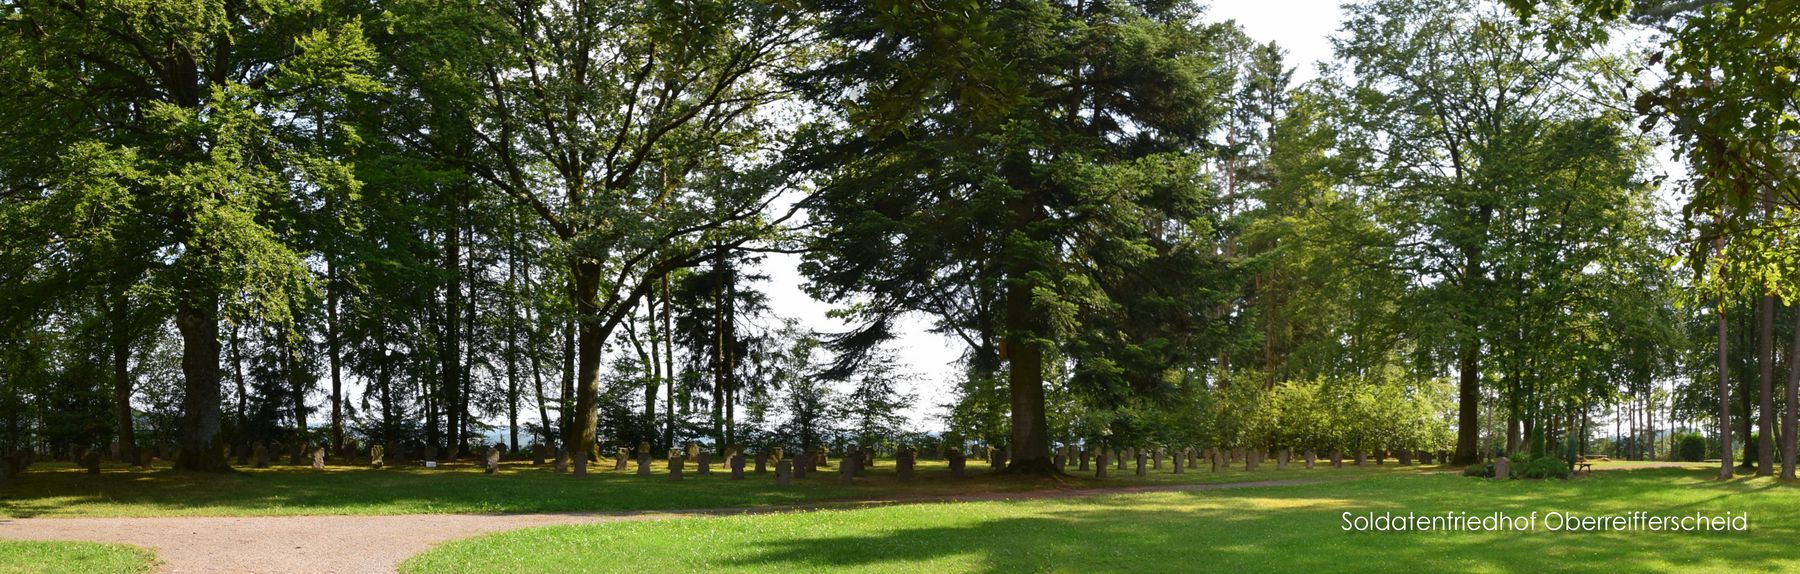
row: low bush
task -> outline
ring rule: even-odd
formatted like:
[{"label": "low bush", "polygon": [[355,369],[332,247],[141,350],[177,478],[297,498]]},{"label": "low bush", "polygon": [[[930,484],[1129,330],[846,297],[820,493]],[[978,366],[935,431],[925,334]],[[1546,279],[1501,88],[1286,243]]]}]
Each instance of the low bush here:
[{"label": "low bush", "polygon": [[1520,473],[1523,477],[1542,479],[1546,478],[1567,479],[1570,475],[1571,469],[1567,462],[1557,457],[1551,456],[1541,456],[1525,464]]},{"label": "low bush", "polygon": [[1479,463],[1477,464],[1472,464],[1466,467],[1463,472],[1464,476],[1486,478],[1490,478],[1494,475],[1491,463]]},{"label": "low bush", "polygon": [[1677,450],[1679,460],[1690,462],[1699,462],[1705,459],[1707,447],[1705,438],[1698,433],[1687,433],[1678,437]]}]

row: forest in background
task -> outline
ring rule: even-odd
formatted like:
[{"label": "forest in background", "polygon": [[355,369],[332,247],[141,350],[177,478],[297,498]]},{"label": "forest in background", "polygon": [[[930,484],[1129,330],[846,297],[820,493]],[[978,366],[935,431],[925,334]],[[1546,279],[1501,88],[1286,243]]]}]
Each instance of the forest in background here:
[{"label": "forest in background", "polygon": [[[552,443],[586,460],[617,445],[989,445],[1008,449],[1013,471],[1050,472],[1053,447],[1152,444],[1359,452],[1449,450],[1463,464],[1505,453],[1673,457],[1671,430],[1704,432],[1711,456],[1793,476],[1799,314],[1795,311],[1800,8],[1789,2],[1732,0],[1374,0],[1348,4],[1332,62],[1301,84],[1281,51],[1185,0],[964,0],[937,2],[826,0],[381,0],[0,0],[0,446],[48,452],[155,449],[188,470],[223,471],[252,444],[401,445],[470,457],[489,431],[512,447]],[[915,432],[897,412],[910,401],[891,344],[896,321],[912,314],[965,346],[961,369],[941,435]],[[807,291],[855,327],[841,333],[810,333],[769,305],[755,270],[769,253],[799,254]],[[1686,174],[1665,179],[1656,150],[1671,149]],[[1646,45],[1615,41],[1651,31]]]}]

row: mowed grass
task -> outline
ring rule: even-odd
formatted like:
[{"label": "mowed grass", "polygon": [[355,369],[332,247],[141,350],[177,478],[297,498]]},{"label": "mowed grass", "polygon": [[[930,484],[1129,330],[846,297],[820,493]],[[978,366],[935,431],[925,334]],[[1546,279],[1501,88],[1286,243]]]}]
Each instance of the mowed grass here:
[{"label": "mowed grass", "polygon": [[0,574],[51,573],[133,573],[148,572],[156,565],[152,552],[128,545],[56,541],[0,541]]},{"label": "mowed grass", "polygon": [[892,460],[881,460],[852,486],[840,486],[835,468],[811,475],[787,488],[775,486],[773,471],[758,475],[750,468],[744,481],[729,480],[729,472],[716,467],[710,476],[698,476],[689,464],[684,481],[669,481],[665,462],[654,463],[651,477],[637,477],[633,471],[600,470],[583,479],[526,463],[505,463],[496,475],[488,475],[469,463],[431,469],[409,466],[377,470],[364,467],[332,466],[317,472],[306,466],[278,466],[217,475],[182,472],[163,467],[146,470],[109,464],[100,475],[87,475],[67,463],[43,463],[0,485],[0,517],[254,516],[263,515],[379,515],[433,513],[514,513],[673,510],[812,504],[874,499],[898,499],[1048,490],[1279,480],[1340,480],[1376,474],[1429,472],[1437,467],[1402,467],[1392,464],[1306,471],[1297,464],[1279,472],[1269,463],[1254,473],[1238,469],[1172,474],[1172,463],[1142,478],[1114,470],[1107,479],[1094,479],[1091,472],[1053,479],[1025,479],[997,476],[983,463],[970,461],[967,478],[954,478],[943,461],[920,461],[914,482],[898,482]]},{"label": "mowed grass", "polygon": [[[1293,486],[1111,495],[1083,498],[903,505],[859,509],[534,528],[452,542],[406,561],[402,572],[622,572],[626,571],[819,572],[1272,572],[1800,572],[1800,556],[1793,543],[1800,531],[1800,488],[1762,479],[1715,482],[1707,469],[1612,470],[1574,481],[1491,481],[1446,474],[1366,474],[1359,480]],[[1624,514],[1635,510],[1661,514],[1749,512],[1749,532],[1345,532],[1342,512],[1452,512]]]}]

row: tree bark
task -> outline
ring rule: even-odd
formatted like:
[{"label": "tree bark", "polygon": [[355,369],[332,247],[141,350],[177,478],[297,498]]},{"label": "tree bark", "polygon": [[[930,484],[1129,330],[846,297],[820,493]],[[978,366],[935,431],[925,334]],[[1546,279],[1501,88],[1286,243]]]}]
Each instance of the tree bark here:
[{"label": "tree bark", "polygon": [[600,361],[603,342],[597,298],[602,271],[600,264],[596,261],[577,259],[572,265],[575,292],[571,295],[576,304],[577,323],[579,327],[576,344],[578,388],[575,409],[574,435],[565,439],[572,458],[575,462],[574,475],[578,477],[587,475],[588,453],[597,438],[598,413],[596,409]]},{"label": "tree bark", "polygon": [[[1717,350],[1719,403],[1718,426],[1721,460],[1720,479],[1728,479],[1733,476],[1732,435],[1730,411],[1730,391],[1728,349],[1728,326],[1725,306],[1726,302],[1722,297],[1716,308],[1718,346]],[[1720,236],[1714,240],[1718,256],[1723,256],[1724,242],[1721,223]]]},{"label": "tree bark", "polygon": [[1479,426],[1478,411],[1480,399],[1479,354],[1479,343],[1472,340],[1464,343],[1459,360],[1459,402],[1457,446],[1451,463],[1455,465],[1465,465],[1474,464],[1479,461]]},{"label": "tree bark", "polygon": [[[220,445],[221,412],[221,374],[219,368],[220,351],[218,315],[219,311],[218,296],[207,287],[195,285],[204,281],[191,278],[179,297],[174,318],[183,343],[182,369],[184,378],[180,440],[181,449],[175,465],[177,469],[202,472],[227,472],[231,470]],[[199,270],[188,270],[192,274],[199,274]]]},{"label": "tree bark", "polygon": [[[1775,416],[1774,395],[1775,391],[1774,374],[1774,332],[1775,298],[1766,290],[1760,301],[1760,314],[1758,321],[1759,406],[1757,451],[1758,461],[1756,476],[1770,476],[1774,473],[1773,460],[1773,446],[1778,434],[1774,428]],[[1765,188],[1762,199],[1766,214],[1772,221],[1774,214],[1773,190]]]},{"label": "tree bark", "polygon": [[343,453],[344,425],[344,415],[342,387],[342,369],[339,306],[340,290],[337,279],[337,267],[328,262],[327,279],[325,288],[327,296],[327,346],[331,383],[331,428],[330,433],[331,453]]},{"label": "tree bark", "polygon": [[1782,465],[1781,478],[1793,481],[1796,477],[1796,448],[1796,426],[1800,421],[1800,380],[1800,306],[1794,306],[1795,324],[1792,347],[1788,359],[1788,378],[1785,390],[1785,408],[1781,429]]},{"label": "tree bark", "polygon": [[117,410],[116,439],[119,444],[119,457],[124,461],[136,461],[136,442],[131,397],[133,393],[133,383],[129,369],[131,335],[129,299],[122,286],[114,285],[108,312],[109,332],[112,355],[114,405]]},{"label": "tree bark", "polygon": [[443,267],[449,278],[445,286],[445,304],[442,318],[444,322],[444,339],[440,347],[440,364],[441,378],[439,390],[442,396],[441,407],[444,412],[447,438],[447,458],[454,461],[461,439],[460,430],[458,390],[461,385],[461,309],[462,303],[461,274],[461,199],[451,206],[449,225],[445,235],[445,250]]}]

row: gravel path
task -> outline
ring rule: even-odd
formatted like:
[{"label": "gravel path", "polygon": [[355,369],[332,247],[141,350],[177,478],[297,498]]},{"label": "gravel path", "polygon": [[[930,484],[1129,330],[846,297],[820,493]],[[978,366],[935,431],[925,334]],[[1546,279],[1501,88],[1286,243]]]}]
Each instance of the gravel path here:
[{"label": "gravel path", "polygon": [[27,540],[82,540],[131,544],[154,550],[160,563],[159,573],[366,573],[395,571],[400,561],[442,542],[511,529],[550,525],[669,519],[694,516],[781,512],[908,503],[1064,498],[1129,493],[1183,491],[1299,485],[1317,481],[1283,480],[1219,484],[1151,486],[1123,488],[1051,490],[944,497],[883,499],[793,507],[741,508],[654,512],[480,515],[460,514],[375,516],[189,517],[141,518],[56,518],[0,519],[0,539]]}]

